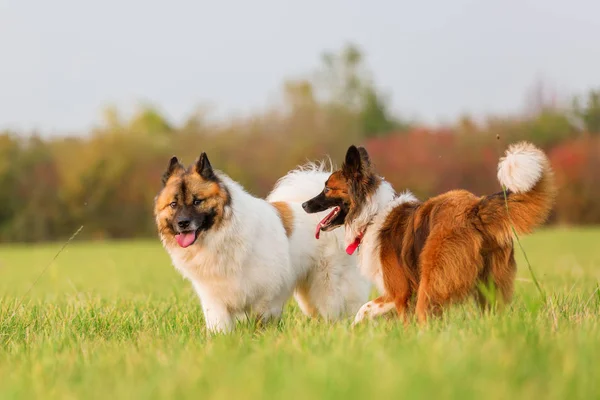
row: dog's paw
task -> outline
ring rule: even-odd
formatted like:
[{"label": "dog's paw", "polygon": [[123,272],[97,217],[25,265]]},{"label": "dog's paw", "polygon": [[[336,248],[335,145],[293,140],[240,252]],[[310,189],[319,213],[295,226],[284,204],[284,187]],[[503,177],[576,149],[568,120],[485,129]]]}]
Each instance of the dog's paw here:
[{"label": "dog's paw", "polygon": [[370,310],[373,306],[372,301],[370,301],[362,306],[357,313],[353,322],[351,326],[353,328],[358,324],[362,322],[369,314],[370,316]]}]

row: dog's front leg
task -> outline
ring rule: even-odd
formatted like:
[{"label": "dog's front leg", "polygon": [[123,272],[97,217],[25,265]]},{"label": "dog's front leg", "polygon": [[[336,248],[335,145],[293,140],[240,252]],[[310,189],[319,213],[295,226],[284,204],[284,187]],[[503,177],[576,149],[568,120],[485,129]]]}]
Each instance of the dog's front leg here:
[{"label": "dog's front leg", "polygon": [[200,300],[203,311],[206,327],[209,333],[227,333],[233,330],[234,326],[234,317],[222,300],[211,292],[204,289],[206,288],[198,282],[192,281],[194,288]]},{"label": "dog's front leg", "polygon": [[231,332],[234,326],[233,317],[225,305],[218,301],[210,299],[202,299],[202,306],[207,330],[211,333],[217,333],[215,332],[226,333]]},{"label": "dog's front leg", "polygon": [[385,296],[382,296],[374,300],[368,302],[362,306],[356,315],[354,322],[352,324],[352,328],[361,322],[366,319],[373,319],[377,317],[381,316],[395,309],[395,304],[391,301]]}]

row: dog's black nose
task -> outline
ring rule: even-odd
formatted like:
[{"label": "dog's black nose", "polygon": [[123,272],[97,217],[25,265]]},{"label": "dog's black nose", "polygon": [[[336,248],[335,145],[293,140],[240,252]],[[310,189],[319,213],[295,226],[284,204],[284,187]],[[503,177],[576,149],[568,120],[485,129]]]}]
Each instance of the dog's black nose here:
[{"label": "dog's black nose", "polygon": [[302,208],[306,211],[308,212],[308,202],[304,202],[302,205]]},{"label": "dog's black nose", "polygon": [[181,229],[185,229],[189,227],[191,221],[187,219],[182,219],[184,220],[179,220],[177,223],[178,225]]}]

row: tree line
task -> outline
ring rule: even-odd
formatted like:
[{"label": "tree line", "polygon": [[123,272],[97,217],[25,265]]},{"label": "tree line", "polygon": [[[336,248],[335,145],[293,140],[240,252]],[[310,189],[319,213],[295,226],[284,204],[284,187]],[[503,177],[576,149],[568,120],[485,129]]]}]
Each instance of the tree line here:
[{"label": "tree line", "polygon": [[6,131],[0,133],[0,242],[31,242],[61,239],[68,236],[81,225],[85,227],[82,235],[89,239],[146,237],[156,235],[152,214],[154,197],[160,188],[160,178],[172,154],[190,164],[203,150],[208,153],[215,168],[221,169],[257,196],[265,196],[279,178],[296,165],[328,156],[340,163],[348,144],[363,144],[369,150],[379,172],[399,190],[408,188],[423,198],[454,188],[465,188],[481,195],[500,191],[495,175],[498,158],[509,143],[519,140],[530,140],[547,151],[556,172],[560,192],[550,223],[573,224],[600,224],[600,90],[593,90],[566,105],[559,105],[536,92],[529,109],[517,116],[491,117],[485,122],[477,122],[465,115],[447,126],[433,128],[404,118],[391,111],[385,94],[378,89],[357,46],[349,45],[339,51],[324,54],[319,68],[305,78],[284,82],[280,105],[250,117],[215,123],[200,109],[181,125],[172,124],[155,106],[142,107],[128,119],[115,108],[106,108],[100,126],[78,136],[42,138],[34,134]]}]

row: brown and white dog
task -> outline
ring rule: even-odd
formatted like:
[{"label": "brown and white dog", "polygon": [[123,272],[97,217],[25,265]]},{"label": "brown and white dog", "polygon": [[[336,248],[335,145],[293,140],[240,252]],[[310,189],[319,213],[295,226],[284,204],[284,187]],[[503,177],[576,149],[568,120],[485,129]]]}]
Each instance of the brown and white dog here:
[{"label": "brown and white dog", "polygon": [[511,300],[516,272],[511,226],[520,234],[529,233],[545,221],[552,207],[556,192],[552,171],[548,160],[542,151],[528,143],[519,143],[509,147],[498,166],[498,180],[506,190],[506,202],[504,192],[478,197],[465,190],[453,190],[423,202],[418,201],[410,192],[396,194],[390,184],[376,174],[365,149],[352,146],[348,149],[343,167],[330,175],[321,193],[302,205],[308,214],[334,208],[318,225],[317,231],[330,231],[345,224],[345,245],[350,255],[360,246],[358,255],[360,271],[374,282],[382,295],[362,306],[355,318],[355,324],[368,317],[372,318],[395,310],[407,320],[409,299],[416,293],[416,313],[419,321],[424,322],[431,313],[439,315],[445,305],[461,301],[472,295],[476,296],[482,306],[487,305],[484,296],[477,289],[478,283],[494,283],[503,302]]}]

